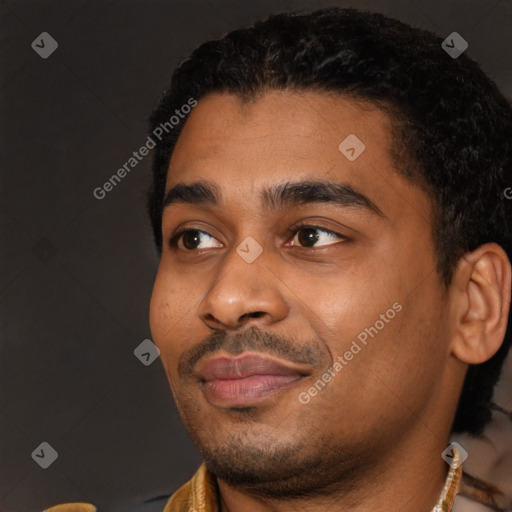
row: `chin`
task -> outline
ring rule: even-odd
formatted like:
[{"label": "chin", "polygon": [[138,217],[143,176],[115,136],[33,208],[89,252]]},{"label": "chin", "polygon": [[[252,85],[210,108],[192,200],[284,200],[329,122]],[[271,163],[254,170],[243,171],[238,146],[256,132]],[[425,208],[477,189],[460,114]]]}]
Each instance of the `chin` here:
[{"label": "chin", "polygon": [[335,449],[332,445],[320,443],[315,447],[314,443],[309,444],[302,434],[292,437],[287,444],[281,440],[272,440],[268,434],[258,441],[245,433],[230,437],[224,444],[215,446],[210,441],[203,444],[198,439],[194,440],[209,471],[219,479],[233,487],[242,489],[246,492],[257,496],[275,499],[288,499],[318,496],[326,496],[332,493],[334,487],[338,489],[346,482],[351,481],[360,470],[360,457],[352,457],[343,449]]}]

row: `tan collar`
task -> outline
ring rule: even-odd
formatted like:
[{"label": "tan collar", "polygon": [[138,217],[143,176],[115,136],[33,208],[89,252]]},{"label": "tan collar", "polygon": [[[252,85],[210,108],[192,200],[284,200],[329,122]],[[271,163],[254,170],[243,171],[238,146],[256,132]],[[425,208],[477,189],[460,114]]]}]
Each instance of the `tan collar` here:
[{"label": "tan collar", "polygon": [[208,471],[205,464],[203,463],[192,478],[172,495],[163,512],[220,512],[218,486],[214,476]]}]

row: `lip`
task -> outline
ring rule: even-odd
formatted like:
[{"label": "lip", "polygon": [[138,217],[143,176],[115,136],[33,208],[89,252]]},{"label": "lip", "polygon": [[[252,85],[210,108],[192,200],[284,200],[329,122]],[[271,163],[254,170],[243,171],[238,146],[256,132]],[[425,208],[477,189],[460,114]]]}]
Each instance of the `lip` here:
[{"label": "lip", "polygon": [[222,407],[246,407],[257,403],[311,374],[311,367],[306,364],[299,364],[254,354],[245,354],[237,357],[216,357],[208,360],[199,365],[196,374],[201,382],[201,389],[206,398],[211,404]]}]

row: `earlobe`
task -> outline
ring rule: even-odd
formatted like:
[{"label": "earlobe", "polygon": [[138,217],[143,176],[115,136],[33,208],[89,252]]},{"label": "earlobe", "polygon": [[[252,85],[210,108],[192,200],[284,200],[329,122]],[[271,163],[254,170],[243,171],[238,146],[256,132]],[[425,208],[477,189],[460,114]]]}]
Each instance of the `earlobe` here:
[{"label": "earlobe", "polygon": [[488,243],[479,247],[474,251],[465,255],[461,260],[455,271],[452,285],[455,291],[453,298],[456,303],[454,309],[455,335],[452,342],[452,352],[455,357],[467,364],[479,364],[488,360],[497,352],[503,341],[507,326],[511,296],[511,265],[506,253],[501,246],[494,243]]}]

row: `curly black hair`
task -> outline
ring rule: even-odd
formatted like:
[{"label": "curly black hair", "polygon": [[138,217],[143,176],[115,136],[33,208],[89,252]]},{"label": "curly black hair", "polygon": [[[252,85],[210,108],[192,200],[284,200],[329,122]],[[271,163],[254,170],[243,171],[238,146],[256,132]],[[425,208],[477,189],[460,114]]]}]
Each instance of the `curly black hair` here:
[{"label": "curly black hair", "polygon": [[[510,257],[511,243],[508,222],[511,203],[503,197],[511,167],[511,145],[512,109],[495,84],[466,53],[454,59],[442,49],[442,38],[433,33],[376,13],[352,9],[330,8],[307,13],[287,13],[275,15],[250,27],[233,31],[222,38],[204,43],[174,71],[171,82],[150,118],[151,133],[170,120],[171,116],[193,98],[196,102],[211,92],[229,92],[248,102],[270,90],[313,91],[335,93],[374,104],[389,114],[394,126],[393,160],[397,171],[424,189],[430,195],[435,212],[432,234],[436,249],[439,275],[447,288],[450,284],[455,265],[464,254],[487,242],[494,242],[502,246]],[[510,320],[505,340],[498,352],[485,363],[469,367],[451,431],[479,435],[490,418],[493,390],[511,343]],[[148,197],[148,208],[158,253],[162,248],[161,219],[167,172],[171,155],[185,120],[165,132],[157,143],[153,163],[153,181]]]}]

